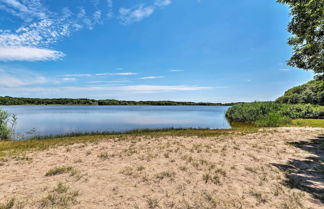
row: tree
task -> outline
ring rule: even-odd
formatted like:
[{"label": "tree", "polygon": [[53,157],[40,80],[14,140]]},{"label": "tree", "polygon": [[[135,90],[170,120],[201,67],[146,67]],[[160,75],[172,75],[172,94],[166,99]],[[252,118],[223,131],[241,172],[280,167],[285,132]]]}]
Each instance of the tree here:
[{"label": "tree", "polygon": [[292,56],[288,62],[288,65],[295,67],[301,68],[307,70],[313,70],[317,76],[322,79],[324,78],[324,0],[276,0],[280,3],[286,4],[290,7],[291,11],[292,19],[288,26],[288,31],[294,35],[288,40],[288,44],[292,46],[294,51]]}]

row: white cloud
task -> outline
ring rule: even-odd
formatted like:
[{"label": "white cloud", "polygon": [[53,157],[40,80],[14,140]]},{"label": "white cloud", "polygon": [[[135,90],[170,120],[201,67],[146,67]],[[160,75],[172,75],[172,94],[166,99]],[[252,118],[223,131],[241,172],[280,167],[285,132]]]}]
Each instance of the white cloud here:
[{"label": "white cloud", "polygon": [[212,87],[193,86],[179,85],[170,86],[162,85],[129,85],[129,86],[109,87],[107,87],[112,89],[110,90],[129,91],[137,92],[148,93],[158,92],[173,91],[194,91],[211,89]]},{"label": "white cloud", "polygon": [[145,76],[147,77],[143,77],[139,79],[145,80],[149,80],[156,79],[163,78],[163,76]]},{"label": "white cloud", "polygon": [[198,86],[176,85],[172,86],[166,85],[127,85],[125,86],[89,86],[81,87],[77,86],[57,87],[19,87],[19,86],[15,88],[11,87],[9,88],[0,86],[0,92],[11,95],[16,94],[23,95],[44,95],[48,97],[54,94],[57,95],[69,97],[74,97],[74,95],[82,95],[86,97],[90,97],[94,95],[104,95],[110,93],[114,93],[119,92],[125,94],[146,94],[166,92],[189,91],[195,91],[208,90],[214,87]]},{"label": "white cloud", "polygon": [[284,68],[282,69],[278,69],[281,71],[290,71],[290,69]]},{"label": "white cloud", "polygon": [[70,77],[66,77],[68,78],[63,78],[63,81],[76,81],[76,78]]},{"label": "white cloud", "polygon": [[66,74],[62,76],[66,77],[90,77],[93,75],[89,74]]},{"label": "white cloud", "polygon": [[145,6],[142,4],[138,5],[137,7],[131,8],[120,8],[119,11],[119,17],[120,21],[124,24],[129,24],[143,20],[143,19],[152,15],[156,9],[165,7],[172,3],[172,1],[170,0],[156,0],[153,4],[146,6]]},{"label": "white cloud", "polygon": [[0,9],[3,10],[28,22],[35,18],[46,18],[46,15],[45,10],[42,6],[40,2],[40,0],[25,0],[22,2],[15,0],[0,0]]},{"label": "white cloud", "polygon": [[172,0],[157,0],[155,3],[156,6],[161,7],[167,6],[172,3]]},{"label": "white cloud", "polygon": [[176,69],[173,69],[169,70],[169,72],[184,72],[184,70]]},{"label": "white cloud", "polygon": [[126,73],[102,73],[94,74],[97,76],[127,76],[136,75],[139,73],[128,72],[124,72]]},{"label": "white cloud", "polygon": [[150,16],[154,11],[154,7],[151,6],[145,7],[142,5],[141,5],[135,9],[132,10],[132,9],[121,8],[119,11],[120,15],[119,17],[122,22],[122,23],[127,24],[140,21],[146,17]]},{"label": "white cloud", "polygon": [[38,61],[55,60],[59,59],[65,56],[65,54],[61,52],[49,49],[40,48],[26,47],[0,47],[0,61]]},{"label": "white cloud", "polygon": [[18,87],[33,85],[40,84],[44,84],[53,83],[55,82],[49,80],[43,76],[27,71],[23,70],[13,70],[7,71],[9,70],[0,69],[0,87],[7,87],[11,88]]}]

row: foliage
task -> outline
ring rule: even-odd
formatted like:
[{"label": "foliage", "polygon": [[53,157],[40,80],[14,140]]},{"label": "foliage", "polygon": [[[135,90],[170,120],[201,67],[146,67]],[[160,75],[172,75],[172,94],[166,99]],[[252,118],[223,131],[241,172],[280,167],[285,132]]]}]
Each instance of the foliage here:
[{"label": "foliage", "polygon": [[275,126],[286,125],[290,123],[291,119],[306,118],[319,118],[323,117],[324,113],[324,107],[314,105],[306,104],[288,105],[290,104],[282,104],[271,102],[255,102],[251,103],[239,104],[233,106],[226,111],[226,116],[230,121],[239,122],[251,123],[260,126]]},{"label": "foliage", "polygon": [[281,110],[278,112],[284,116],[285,116],[289,117],[293,119],[304,118],[304,119],[311,118],[315,118],[313,119],[319,118],[323,118],[324,116],[324,107],[312,105],[310,104],[298,104],[294,105],[282,105]]},{"label": "foliage", "polygon": [[257,120],[255,122],[256,125],[262,127],[276,127],[289,124],[291,123],[291,118],[284,116],[277,112],[271,112],[267,114],[263,116],[262,116]]},{"label": "foliage", "polygon": [[198,103],[192,102],[167,101],[125,101],[109,99],[103,100],[98,100],[82,98],[78,99],[64,98],[51,98],[53,99],[45,98],[30,98],[12,97],[7,96],[3,97],[0,97],[0,105],[163,105],[167,106],[176,105],[191,105],[214,106],[229,106],[234,103],[225,103],[227,104],[218,103],[196,102]]},{"label": "foliage", "polygon": [[255,102],[251,103],[239,104],[233,106],[227,110],[229,111],[226,112],[226,116],[230,121],[243,122],[254,122],[257,120],[261,117],[266,115],[271,112],[276,112],[280,110],[282,106],[283,105],[271,102]]},{"label": "foliage", "polygon": [[289,45],[293,46],[294,53],[288,62],[289,65],[300,68],[308,70],[312,70],[320,76],[324,76],[324,11],[324,0],[277,0],[278,2],[286,4],[290,7],[291,11],[292,19],[288,26],[288,31],[294,35],[287,41]]},{"label": "foliage", "polygon": [[11,133],[11,129],[8,127],[10,120],[10,115],[6,112],[0,109],[0,140],[7,139],[8,139]]},{"label": "foliage", "polygon": [[314,80],[302,85],[294,87],[285,92],[286,93],[275,101],[279,103],[296,104],[300,103],[305,104],[313,104],[324,105],[324,80]]}]

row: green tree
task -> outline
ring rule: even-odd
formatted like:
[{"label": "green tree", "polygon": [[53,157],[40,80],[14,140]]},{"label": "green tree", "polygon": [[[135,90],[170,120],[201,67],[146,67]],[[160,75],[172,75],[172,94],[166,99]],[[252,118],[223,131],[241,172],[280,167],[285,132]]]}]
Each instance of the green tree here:
[{"label": "green tree", "polygon": [[292,66],[308,70],[313,70],[317,76],[322,80],[324,76],[324,0],[277,0],[277,2],[286,4],[290,7],[292,19],[288,26],[288,31],[294,35],[288,40],[288,44],[292,46],[294,52],[288,63],[291,67]]}]

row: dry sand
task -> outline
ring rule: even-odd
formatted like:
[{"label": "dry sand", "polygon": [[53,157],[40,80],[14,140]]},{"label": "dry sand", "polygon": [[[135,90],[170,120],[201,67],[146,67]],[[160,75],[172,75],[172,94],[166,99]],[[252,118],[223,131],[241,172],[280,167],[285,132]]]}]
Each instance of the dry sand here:
[{"label": "dry sand", "polygon": [[[324,133],[324,129],[314,128],[273,128],[244,135],[237,133],[212,137],[163,137],[153,138],[144,136],[131,138],[126,140],[110,139],[104,140],[97,143],[78,144],[29,153],[23,156],[3,158],[0,166],[0,203],[13,208],[81,208],[85,209],[102,208],[125,208],[129,209],[160,208],[196,209],[231,208],[324,208],[324,145],[323,140],[316,137]],[[16,198],[14,202],[9,203],[12,198]]]}]

